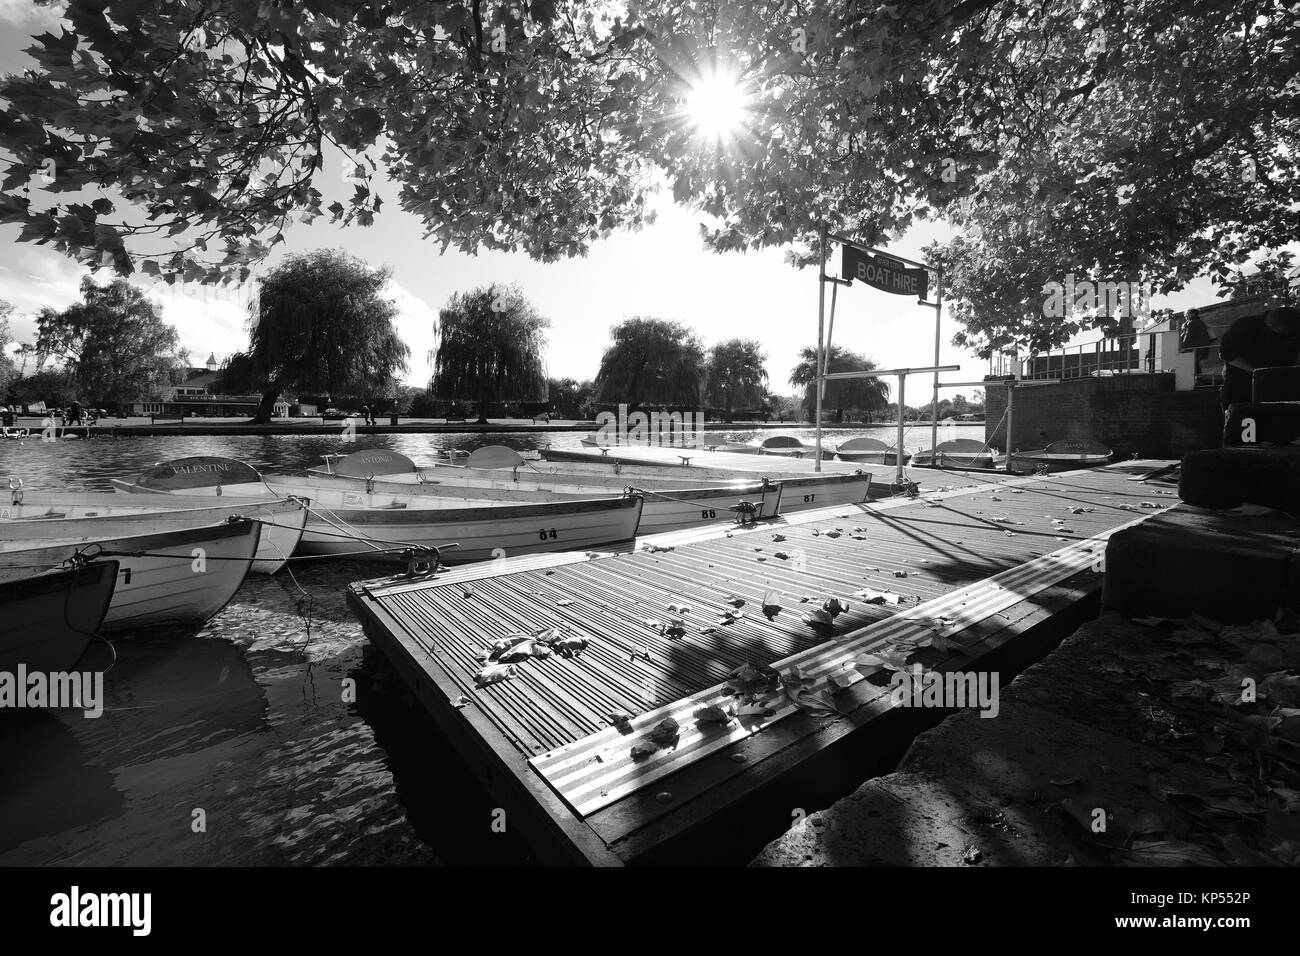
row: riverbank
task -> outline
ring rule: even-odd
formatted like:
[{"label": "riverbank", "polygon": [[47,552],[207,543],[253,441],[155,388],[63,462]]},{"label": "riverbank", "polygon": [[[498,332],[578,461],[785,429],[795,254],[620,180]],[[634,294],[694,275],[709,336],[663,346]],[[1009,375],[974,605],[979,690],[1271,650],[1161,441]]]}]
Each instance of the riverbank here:
[{"label": "riverbank", "polygon": [[[527,419],[491,419],[486,423],[439,419],[400,419],[395,426],[387,418],[375,425],[349,424],[345,420],[299,419],[278,419],[268,424],[253,424],[243,419],[189,419],[183,422],[154,422],[147,418],[112,419],[97,425],[55,426],[59,436],[96,437],[134,437],[236,435],[308,436],[313,435],[337,436],[346,429],[357,435],[415,434],[477,434],[492,433],[533,434],[541,432],[592,432],[598,425],[592,421],[553,420],[544,422]],[[705,432],[726,432],[772,430],[808,430],[816,427],[811,422],[777,422],[737,421],[704,423],[701,427]],[[824,423],[823,429],[839,431],[896,428],[898,423]],[[13,427],[26,429],[37,437],[46,426],[43,419],[22,415]],[[930,422],[908,422],[908,428],[930,427]]]},{"label": "riverbank", "polygon": [[[894,773],[873,779],[823,811],[812,814],[765,848],[752,863],[762,866],[874,865],[1135,866],[1300,865],[1300,789],[1300,680],[1285,672],[1300,665],[1297,621],[1222,627],[1203,618],[1144,624],[1112,612],[1083,627],[1003,690],[997,719],[983,719],[974,710],[957,713],[915,739]],[[1257,701],[1242,701],[1246,678],[1258,689]]]}]

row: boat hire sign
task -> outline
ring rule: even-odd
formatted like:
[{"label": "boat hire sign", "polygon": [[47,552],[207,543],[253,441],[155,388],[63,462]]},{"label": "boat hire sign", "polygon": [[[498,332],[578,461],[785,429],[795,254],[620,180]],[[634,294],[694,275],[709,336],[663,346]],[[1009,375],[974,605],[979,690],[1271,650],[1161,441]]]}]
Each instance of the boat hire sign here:
[{"label": "boat hire sign", "polygon": [[857,279],[877,289],[891,294],[915,296],[923,301],[927,296],[928,280],[927,270],[920,268],[908,268],[901,262],[881,256],[870,254],[853,246],[845,245],[843,249],[842,278]]}]

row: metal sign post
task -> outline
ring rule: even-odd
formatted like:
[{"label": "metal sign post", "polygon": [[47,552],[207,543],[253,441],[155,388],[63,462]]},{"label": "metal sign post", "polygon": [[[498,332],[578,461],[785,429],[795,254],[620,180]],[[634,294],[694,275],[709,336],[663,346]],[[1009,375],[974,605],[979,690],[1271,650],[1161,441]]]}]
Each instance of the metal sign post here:
[{"label": "metal sign post", "polygon": [[[832,373],[822,376],[827,380],[838,380],[860,378],[875,378],[891,375],[898,375],[899,412],[897,426],[896,465],[896,479],[900,484],[904,479],[903,471],[905,454],[903,447],[904,437],[904,424],[903,401],[905,386],[905,379],[908,374],[930,372],[936,373],[960,370],[959,365],[937,366],[926,367]],[[820,445],[817,452],[820,456]]]}]

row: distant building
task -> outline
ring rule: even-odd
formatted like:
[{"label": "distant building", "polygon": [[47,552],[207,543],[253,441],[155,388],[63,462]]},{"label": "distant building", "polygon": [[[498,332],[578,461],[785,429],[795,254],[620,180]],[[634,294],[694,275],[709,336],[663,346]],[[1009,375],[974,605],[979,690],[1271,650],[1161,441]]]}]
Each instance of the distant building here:
[{"label": "distant building", "polygon": [[[137,400],[131,404],[131,414],[162,417],[225,417],[248,416],[254,415],[261,401],[261,394],[230,394],[211,391],[219,379],[220,365],[211,353],[204,366],[187,368],[185,380],[179,384],[162,388],[158,398]],[[288,417],[293,400],[284,396],[274,405],[274,417]]]}]

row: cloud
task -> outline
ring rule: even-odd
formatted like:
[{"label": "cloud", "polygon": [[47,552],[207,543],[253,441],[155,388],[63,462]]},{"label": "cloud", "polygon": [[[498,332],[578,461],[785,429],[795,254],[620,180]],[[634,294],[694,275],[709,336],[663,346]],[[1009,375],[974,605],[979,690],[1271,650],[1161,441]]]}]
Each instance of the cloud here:
[{"label": "cloud", "polygon": [[62,18],[65,5],[61,2],[53,5],[37,4],[30,0],[0,0],[0,22],[22,29],[41,28],[49,28],[55,26]]},{"label": "cloud", "polygon": [[432,370],[428,355],[435,343],[434,329],[437,321],[437,311],[430,307],[424,299],[412,293],[395,281],[390,282],[385,294],[394,300],[399,310],[397,325],[399,334],[411,349],[405,380],[407,384],[423,386],[428,384]]}]

